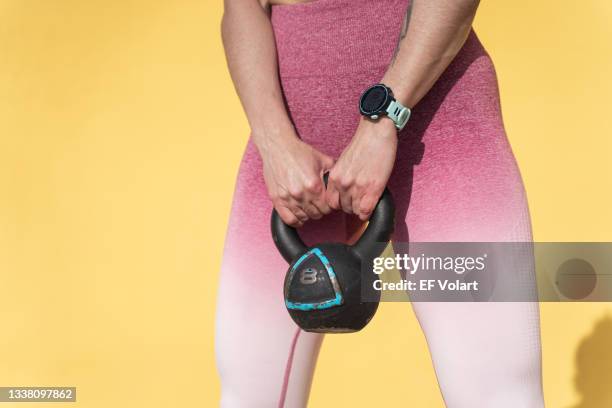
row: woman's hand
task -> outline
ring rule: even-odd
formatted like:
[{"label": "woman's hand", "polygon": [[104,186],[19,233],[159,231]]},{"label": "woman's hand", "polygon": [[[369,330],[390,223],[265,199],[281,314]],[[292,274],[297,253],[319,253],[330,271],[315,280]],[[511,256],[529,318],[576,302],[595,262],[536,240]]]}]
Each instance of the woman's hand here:
[{"label": "woman's hand", "polygon": [[301,226],[309,219],[318,219],[332,211],[326,202],[325,189],[322,176],[334,165],[334,159],[318,151],[295,136],[280,138],[267,138],[267,143],[258,145],[263,161],[263,169],[265,181],[269,195],[278,214],[285,223],[295,227]]},{"label": "woman's hand", "polygon": [[319,218],[330,211],[325,199],[322,173],[333,166],[333,160],[304,143],[298,137],[287,112],[279,79],[276,47],[269,12],[269,0],[225,0],[221,32],[229,70],[237,92],[246,114],[252,133],[252,138],[263,160],[265,181],[271,198],[277,211],[284,222],[293,226],[300,226],[309,218]]},{"label": "woman's hand", "polygon": [[356,214],[363,222],[369,218],[385,188],[394,165],[397,148],[397,131],[393,122],[387,118],[382,118],[375,122],[368,119],[362,118],[351,142],[344,151],[330,172],[326,196],[329,206],[334,209],[341,209],[345,212]]}]

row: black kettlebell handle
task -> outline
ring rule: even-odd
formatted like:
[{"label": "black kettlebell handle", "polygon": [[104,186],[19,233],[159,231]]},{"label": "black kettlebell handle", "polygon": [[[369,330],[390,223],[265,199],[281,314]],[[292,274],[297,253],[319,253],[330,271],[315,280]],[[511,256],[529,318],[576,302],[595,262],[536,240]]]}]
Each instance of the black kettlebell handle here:
[{"label": "black kettlebell handle", "polygon": [[[373,257],[379,256],[384,248],[380,243],[387,243],[390,239],[394,229],[395,217],[395,208],[392,196],[388,189],[385,188],[369,220],[367,227],[359,239],[351,248],[362,259],[367,259]],[[308,248],[299,235],[296,229],[284,223],[275,209],[272,210],[271,227],[274,243],[285,260],[291,264],[297,257],[306,252]],[[323,179],[326,186],[327,186],[328,173],[324,173]]]}]

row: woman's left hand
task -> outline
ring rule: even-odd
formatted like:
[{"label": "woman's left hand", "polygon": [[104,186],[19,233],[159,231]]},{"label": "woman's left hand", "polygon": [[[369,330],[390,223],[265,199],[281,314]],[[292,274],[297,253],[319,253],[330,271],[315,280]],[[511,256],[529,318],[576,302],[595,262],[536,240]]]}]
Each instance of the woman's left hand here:
[{"label": "woman's left hand", "polygon": [[341,209],[346,213],[358,215],[361,220],[365,221],[369,218],[386,186],[395,162],[397,147],[397,131],[394,124],[390,119],[383,117],[375,121],[362,117],[353,138],[330,171],[326,195],[329,206],[335,209]]}]

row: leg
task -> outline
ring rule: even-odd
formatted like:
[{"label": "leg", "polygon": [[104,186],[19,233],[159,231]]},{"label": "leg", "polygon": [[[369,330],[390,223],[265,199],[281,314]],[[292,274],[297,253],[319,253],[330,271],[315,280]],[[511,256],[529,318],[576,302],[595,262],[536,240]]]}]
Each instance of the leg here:
[{"label": "leg", "polygon": [[[443,397],[449,408],[508,408],[515,407],[536,408],[543,407],[538,304],[525,302],[489,302],[475,303],[414,302],[413,308],[426,337]],[[455,191],[459,194],[454,196],[444,205],[431,203],[426,212],[409,211],[407,224],[411,242],[430,242],[529,241],[527,211],[517,214],[508,206],[496,207],[494,211],[483,210],[481,205],[491,198],[485,194],[460,194],[453,186],[445,186],[442,191]],[[424,200],[424,196],[437,193],[430,189],[422,189],[414,194],[413,202]],[[508,217],[519,226],[519,231],[507,223]],[[508,196],[510,201],[523,198]],[[422,225],[423,218],[429,220],[427,225]],[[437,174],[438,179],[445,179],[445,175]],[[482,228],[475,228],[479,222]],[[515,273],[510,270],[503,273]]]},{"label": "leg", "polygon": [[[434,119],[422,137],[423,155],[415,160],[415,141],[407,142],[390,185],[399,203],[396,241],[419,242],[528,242],[532,240],[529,213],[520,175],[501,123],[494,74],[489,59],[484,56],[475,60],[446,96]],[[414,302],[413,308],[426,337],[443,397],[449,408],[542,408],[541,355],[538,303],[520,302],[445,303],[441,302]],[[467,88],[478,91],[485,104],[469,103],[462,91]],[[406,163],[418,163],[414,168]],[[503,273],[518,273],[509,269]]]},{"label": "leg", "polygon": [[[323,336],[301,331],[290,319],[282,302],[282,278],[284,265],[280,262],[263,264],[258,262],[247,263],[233,254],[232,258],[238,262],[224,261],[218,297],[216,329],[216,355],[222,388],[221,407],[305,407],[307,401],[317,356]],[[243,282],[237,272],[246,267],[250,268],[252,274],[270,268],[278,268],[279,278],[268,281],[270,291],[275,288],[276,296]]]},{"label": "leg", "polygon": [[[239,172],[226,240],[222,264],[216,316],[216,353],[222,388],[221,407],[306,407],[316,360],[323,336],[299,330],[289,316],[285,308],[282,293],[283,280],[288,266],[275,248],[270,231],[270,217],[272,206],[265,189],[259,156],[249,143]],[[324,236],[322,225],[310,221],[300,232],[305,241],[315,240],[338,239],[328,233]],[[326,217],[326,230],[340,232],[343,221],[341,217]]]}]

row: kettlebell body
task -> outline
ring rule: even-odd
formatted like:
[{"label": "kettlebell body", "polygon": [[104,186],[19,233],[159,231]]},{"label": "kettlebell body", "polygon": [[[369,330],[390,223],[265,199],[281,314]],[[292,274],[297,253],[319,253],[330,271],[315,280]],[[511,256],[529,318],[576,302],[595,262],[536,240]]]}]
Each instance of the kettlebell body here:
[{"label": "kettlebell body", "polygon": [[275,210],[272,214],[272,233],[274,241],[281,254],[290,264],[284,283],[284,293],[285,305],[292,319],[305,331],[324,333],[343,333],[359,331],[368,324],[376,312],[380,298],[380,292],[373,289],[373,284],[377,277],[373,272],[372,265],[373,259],[382,253],[392,235],[394,223],[394,205],[389,191],[385,190],[374,211],[364,232],[355,245],[329,242],[307,247],[300,238],[295,229],[283,223]]},{"label": "kettlebell body", "polygon": [[362,271],[362,262],[358,255],[347,245],[339,243],[323,243],[309,249],[291,265],[285,277],[284,288],[285,304],[293,320],[305,331],[329,333],[334,332],[352,332],[360,330],[369,322],[377,310],[380,293],[372,290],[367,296],[368,302],[362,302],[362,291],[372,287],[376,275]]}]

